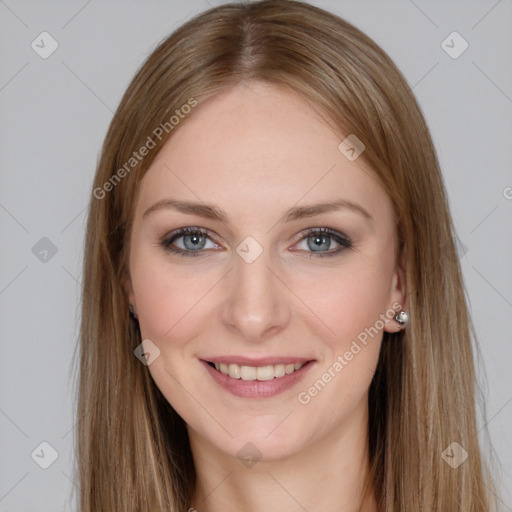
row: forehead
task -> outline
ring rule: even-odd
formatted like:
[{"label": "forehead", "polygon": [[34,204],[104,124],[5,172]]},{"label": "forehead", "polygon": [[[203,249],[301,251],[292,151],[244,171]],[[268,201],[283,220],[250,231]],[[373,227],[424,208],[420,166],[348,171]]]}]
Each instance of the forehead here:
[{"label": "forehead", "polygon": [[345,135],[336,132],[313,106],[298,94],[286,89],[259,82],[238,85],[202,102],[176,131],[160,151],[142,180],[139,201],[140,207],[148,206],[149,202],[164,198],[165,194],[210,202],[213,198],[227,210],[231,204],[238,214],[241,210],[266,211],[280,206],[287,207],[302,201],[333,200],[341,197],[359,202],[371,208],[384,193],[362,159],[351,161],[342,154],[338,147]]}]

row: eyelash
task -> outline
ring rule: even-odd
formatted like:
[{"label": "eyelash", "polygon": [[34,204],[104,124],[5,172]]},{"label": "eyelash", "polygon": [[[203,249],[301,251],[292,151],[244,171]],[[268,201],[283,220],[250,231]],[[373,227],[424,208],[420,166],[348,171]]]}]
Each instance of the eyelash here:
[{"label": "eyelash", "polygon": [[[326,235],[334,239],[341,246],[335,250],[328,252],[323,252],[309,251],[311,255],[308,257],[330,257],[338,255],[346,250],[352,248],[352,241],[345,235],[329,228],[310,228],[302,237],[298,239],[296,244],[316,235],[324,236]],[[196,234],[210,238],[207,232],[200,228],[190,227],[185,227],[177,230],[164,238],[161,242],[162,247],[168,252],[180,255],[186,257],[195,257],[204,254],[204,249],[194,251],[171,247],[171,244],[177,239],[185,235]]]}]

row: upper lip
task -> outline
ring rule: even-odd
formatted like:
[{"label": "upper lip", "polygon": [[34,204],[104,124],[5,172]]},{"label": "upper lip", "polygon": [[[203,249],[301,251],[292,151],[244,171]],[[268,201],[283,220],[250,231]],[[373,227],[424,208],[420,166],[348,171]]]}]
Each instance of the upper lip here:
[{"label": "upper lip", "polygon": [[253,358],[249,357],[231,355],[231,356],[225,355],[227,356],[217,356],[200,358],[207,362],[233,364],[237,364],[243,366],[254,366],[254,367],[275,365],[280,364],[304,363],[311,361],[311,359],[301,357],[285,356],[273,356]]}]

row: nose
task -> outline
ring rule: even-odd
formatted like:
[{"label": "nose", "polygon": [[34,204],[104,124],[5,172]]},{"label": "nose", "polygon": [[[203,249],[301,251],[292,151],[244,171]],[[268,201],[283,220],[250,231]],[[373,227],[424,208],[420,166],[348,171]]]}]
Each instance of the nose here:
[{"label": "nose", "polygon": [[270,259],[265,251],[255,261],[248,263],[236,254],[234,256],[234,267],[227,277],[227,297],[222,309],[222,320],[227,329],[236,333],[247,342],[258,343],[277,335],[285,329],[290,320],[290,293],[279,277],[279,272],[271,267]]}]

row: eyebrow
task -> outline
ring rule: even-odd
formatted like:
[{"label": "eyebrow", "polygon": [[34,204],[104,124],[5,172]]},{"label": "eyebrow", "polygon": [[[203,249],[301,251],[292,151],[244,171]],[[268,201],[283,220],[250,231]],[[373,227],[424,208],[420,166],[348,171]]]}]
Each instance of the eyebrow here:
[{"label": "eyebrow", "polygon": [[[283,223],[310,217],[324,213],[332,212],[342,210],[348,210],[360,215],[373,222],[373,218],[368,211],[358,204],[348,200],[341,199],[332,201],[293,207],[284,212],[278,222]],[[230,224],[227,214],[217,206],[200,202],[194,202],[177,200],[172,198],[166,198],[155,203],[144,212],[143,218],[154,212],[164,209],[171,209],[183,213],[219,221],[229,226]]]}]

